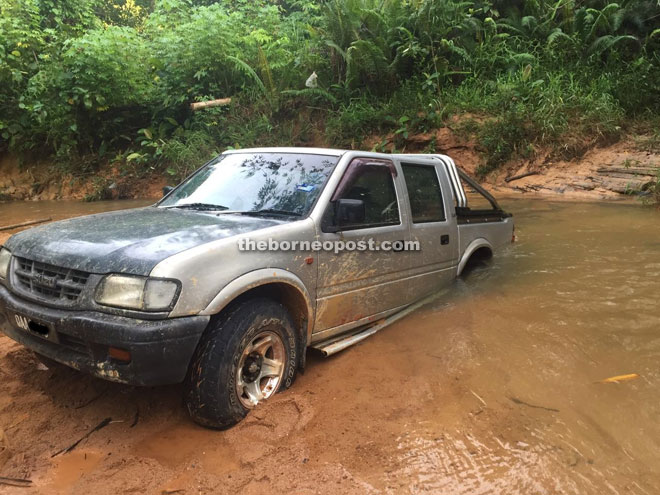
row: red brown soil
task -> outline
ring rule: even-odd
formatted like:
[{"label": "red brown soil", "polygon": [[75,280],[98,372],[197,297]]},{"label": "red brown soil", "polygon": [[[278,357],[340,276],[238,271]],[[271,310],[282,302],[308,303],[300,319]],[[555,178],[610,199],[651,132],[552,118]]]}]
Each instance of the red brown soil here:
[{"label": "red brown soil", "polygon": [[[592,143],[583,143],[586,152],[578,158],[570,160],[557,159],[549,150],[538,150],[530,159],[515,158],[487,176],[483,182],[497,192],[505,195],[550,196],[571,199],[621,199],[626,193],[641,190],[656,177],[660,162],[657,154],[643,150],[638,146],[639,136],[629,136],[614,144],[599,147]],[[29,200],[84,199],[103,193],[103,199],[159,198],[169,179],[157,173],[141,176],[133,172],[122,173],[118,165],[106,167],[102,173],[83,176],[67,174],[47,163],[42,163],[21,167],[16,159],[5,155],[0,158],[0,200]],[[459,130],[466,119],[479,120],[478,116],[467,115],[452,119],[449,125],[423,134],[410,135],[402,146],[395,134],[385,136],[375,135],[365,140],[361,148],[390,152],[423,153],[436,152],[451,155],[458,165],[471,175],[475,175],[478,167],[486,160],[473,135]],[[625,168],[650,170],[650,176],[618,172]],[[504,179],[534,171],[531,176],[509,182]]]},{"label": "red brown soil", "polygon": [[[165,493],[169,490],[180,490],[184,493],[335,493],[364,494],[397,487],[391,476],[406,467],[397,457],[397,446],[411,428],[429,419],[438,420],[435,408],[419,407],[434,395],[447,404],[464,403],[468,417],[483,410],[480,404],[459,382],[461,372],[457,354],[440,361],[430,356],[422,357],[421,365],[438,367],[445,371],[432,378],[409,376],[410,364],[402,354],[385,363],[378,358],[392,343],[358,348],[325,361],[312,354],[306,373],[299,377],[292,390],[280,394],[233,429],[222,432],[207,430],[191,423],[181,405],[181,387],[136,388],[105,382],[62,367],[45,370],[28,350],[0,334],[0,420],[8,439],[8,457],[0,465],[1,476],[32,479],[34,488],[6,488],[8,494],[43,493],[107,494],[126,493]],[[72,452],[52,457],[59,450],[71,444],[108,416],[114,422],[91,436]],[[458,334],[452,336],[461,352],[469,352],[469,342],[457,343]],[[442,416],[451,416],[454,406],[449,406]],[[406,483],[403,475],[397,482]]]},{"label": "red brown soil", "polygon": [[[513,195],[540,196],[570,199],[620,199],[643,190],[652,182],[657,181],[660,170],[660,159],[656,153],[644,149],[638,144],[648,136],[629,136],[616,143],[599,147],[596,142],[586,143],[573,143],[573,147],[586,151],[574,159],[561,159],[549,150],[539,150],[529,158],[514,158],[483,178],[484,184],[501,195]],[[435,152],[450,155],[462,169],[474,176],[479,166],[485,162],[485,154],[479,147],[474,136],[467,132],[458,131],[466,120],[482,121],[479,116],[465,115],[451,119],[450,125],[422,134],[412,135],[402,144],[394,133],[385,136],[373,136],[364,142],[366,149],[382,149],[387,152],[412,153],[428,153]],[[534,174],[507,182],[507,180],[529,172]]]},{"label": "red brown soil", "polygon": [[131,175],[122,175],[117,167],[110,167],[107,171],[81,176],[77,176],[64,172],[48,163],[38,163],[28,166],[20,166],[17,158],[5,155],[0,157],[0,200],[50,200],[73,199],[82,200],[90,197],[97,193],[102,188],[107,188],[107,199],[157,198],[162,196],[162,189],[167,183],[167,179],[161,175],[155,174],[138,177]]}]

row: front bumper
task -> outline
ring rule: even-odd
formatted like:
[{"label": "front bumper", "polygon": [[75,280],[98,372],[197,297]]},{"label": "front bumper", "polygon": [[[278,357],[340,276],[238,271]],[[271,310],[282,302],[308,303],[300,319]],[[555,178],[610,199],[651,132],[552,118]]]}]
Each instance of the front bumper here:
[{"label": "front bumper", "polygon": [[[152,386],[179,383],[184,380],[191,359],[200,337],[209,322],[209,316],[195,316],[157,320],[144,320],[95,312],[54,309],[23,300],[12,293],[4,286],[0,286],[0,329],[11,338],[40,354],[63,364],[108,380],[136,385]],[[109,356],[110,347],[130,352],[130,362],[120,361]]]}]

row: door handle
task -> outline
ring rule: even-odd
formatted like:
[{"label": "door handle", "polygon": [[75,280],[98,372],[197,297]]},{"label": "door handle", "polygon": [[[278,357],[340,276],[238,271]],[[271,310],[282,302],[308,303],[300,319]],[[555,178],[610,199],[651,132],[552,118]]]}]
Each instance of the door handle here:
[{"label": "door handle", "polygon": [[449,235],[445,234],[446,235],[441,235],[440,241],[441,239],[441,245],[448,245],[449,243]]}]

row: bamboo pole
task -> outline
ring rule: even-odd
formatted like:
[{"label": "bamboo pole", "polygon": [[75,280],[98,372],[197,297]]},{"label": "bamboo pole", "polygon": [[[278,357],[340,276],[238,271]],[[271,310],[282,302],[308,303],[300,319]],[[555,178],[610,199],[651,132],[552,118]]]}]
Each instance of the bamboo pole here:
[{"label": "bamboo pole", "polygon": [[199,102],[190,103],[190,107],[192,111],[195,111],[207,108],[229,105],[231,102],[231,98],[221,98],[221,99]]}]

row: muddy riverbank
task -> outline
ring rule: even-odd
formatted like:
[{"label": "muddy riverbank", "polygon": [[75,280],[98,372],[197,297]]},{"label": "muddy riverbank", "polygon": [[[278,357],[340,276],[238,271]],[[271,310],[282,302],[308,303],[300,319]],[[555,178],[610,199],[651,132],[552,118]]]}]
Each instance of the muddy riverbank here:
[{"label": "muddy riverbank", "polygon": [[[67,369],[43,369],[29,351],[0,335],[0,425],[5,438],[0,456],[0,476],[32,479],[32,488],[0,487],[1,492],[11,494],[221,493],[420,493],[475,494],[500,493],[650,494],[660,492],[660,406],[657,399],[660,388],[660,304],[660,242],[657,235],[658,212],[632,203],[552,202],[508,199],[502,202],[515,215],[518,240],[508,252],[459,279],[443,297],[360,344],[326,360],[309,352],[307,369],[294,386],[251,414],[243,423],[225,432],[205,430],[190,423],[182,407],[180,386],[143,389],[108,383]],[[18,219],[29,204],[60,217],[139,203],[57,203],[1,204],[0,215]],[[54,456],[108,417],[113,420],[69,453]],[[603,378],[632,373],[640,377],[618,383],[599,383]]]},{"label": "muddy riverbank", "polygon": [[[648,138],[643,136],[630,136],[608,146],[590,146],[578,159],[560,159],[555,152],[540,150],[527,159],[521,158],[512,160],[483,179],[484,184],[500,194],[531,197],[535,196],[574,199],[600,200],[622,199],[645,190],[651,182],[657,181],[660,170],[660,158],[655,151],[657,145],[650,147],[644,144]],[[16,158],[5,155],[0,157],[0,201],[21,200],[88,200],[144,198],[158,199],[161,195],[163,186],[177,183],[175,178],[156,172],[141,174],[120,164],[106,164],[100,172],[73,175],[49,163],[39,163],[21,166]],[[428,133],[410,136],[405,146],[405,152],[428,153],[430,149],[452,156],[460,167],[474,176],[479,165],[485,162],[485,155],[472,138],[447,126]],[[395,135],[385,137],[375,136],[364,142],[364,149],[385,147],[388,152],[394,151]]]}]

